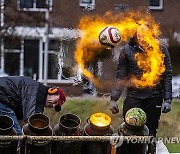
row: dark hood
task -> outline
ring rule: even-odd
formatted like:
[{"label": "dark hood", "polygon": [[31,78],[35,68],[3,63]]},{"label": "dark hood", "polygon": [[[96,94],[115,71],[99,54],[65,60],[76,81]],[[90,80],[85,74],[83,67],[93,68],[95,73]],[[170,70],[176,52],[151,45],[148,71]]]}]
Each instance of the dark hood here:
[{"label": "dark hood", "polygon": [[130,46],[135,47],[133,46],[138,46],[137,39],[135,36],[131,38],[130,39],[128,43]]},{"label": "dark hood", "polygon": [[144,52],[144,49],[138,44],[137,37],[135,36],[131,38],[128,43],[129,45],[130,46],[136,50],[136,51],[140,52]]}]

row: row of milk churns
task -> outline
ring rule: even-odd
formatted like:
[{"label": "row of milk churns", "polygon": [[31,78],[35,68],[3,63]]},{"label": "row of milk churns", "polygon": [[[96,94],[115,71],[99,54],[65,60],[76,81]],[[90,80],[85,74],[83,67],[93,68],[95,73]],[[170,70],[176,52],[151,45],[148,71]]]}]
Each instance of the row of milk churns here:
[{"label": "row of milk churns", "polygon": [[[50,125],[50,120],[46,115],[37,113],[29,117],[27,123],[22,127],[22,131],[24,135],[39,136],[84,136],[82,135],[89,136],[96,136],[113,135],[113,129],[111,125],[110,126],[111,120],[108,115],[102,113],[98,113],[91,115],[91,117],[87,119],[87,122],[83,129],[81,126],[81,119],[77,115],[68,113],[61,116],[58,123],[52,128]],[[75,141],[33,141],[27,140],[26,144],[16,141],[6,141],[0,140],[0,153],[5,154],[17,154],[18,147],[22,147],[19,153],[24,154],[95,154],[93,153],[102,154],[106,154],[108,147],[109,142],[99,142],[85,141],[87,142]],[[0,116],[0,135],[8,135],[10,136],[17,135],[15,130],[13,128],[13,121],[10,117],[6,116]],[[98,123],[103,127],[99,127],[98,124],[96,126],[95,123],[97,118],[101,118],[105,123]]]},{"label": "row of milk churns", "polygon": [[[28,118],[28,122],[22,127],[23,135],[40,136],[111,136],[114,132],[113,128],[111,125],[111,118],[107,114],[101,113],[96,113],[91,115],[87,120],[86,124],[82,129],[81,124],[81,119],[77,115],[68,113],[61,116],[58,123],[52,128],[51,128],[49,119],[46,115],[37,113],[33,115]],[[0,141],[0,153],[5,154],[17,154],[17,147],[21,147],[20,153],[23,154],[108,154],[112,153],[112,147],[110,143],[106,141],[84,141],[86,142],[80,141],[28,141],[24,145],[20,142],[16,141]],[[11,118],[7,116],[0,116],[0,135],[16,135],[16,131],[13,128],[13,122]],[[142,131],[142,135],[144,135],[143,133]]]}]

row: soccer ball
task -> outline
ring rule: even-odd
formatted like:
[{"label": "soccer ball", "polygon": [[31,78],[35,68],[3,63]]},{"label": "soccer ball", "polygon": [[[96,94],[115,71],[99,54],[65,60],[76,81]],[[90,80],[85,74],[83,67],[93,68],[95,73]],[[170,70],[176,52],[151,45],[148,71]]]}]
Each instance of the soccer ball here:
[{"label": "soccer ball", "polygon": [[141,126],[145,125],[147,119],[146,114],[142,109],[135,107],[137,108],[132,108],[128,110],[125,116],[125,122],[130,125],[133,126]]},{"label": "soccer ball", "polygon": [[107,48],[112,48],[116,46],[120,43],[121,39],[121,35],[118,29],[114,27],[110,26],[105,27],[100,33],[99,36],[99,42],[104,46]]}]

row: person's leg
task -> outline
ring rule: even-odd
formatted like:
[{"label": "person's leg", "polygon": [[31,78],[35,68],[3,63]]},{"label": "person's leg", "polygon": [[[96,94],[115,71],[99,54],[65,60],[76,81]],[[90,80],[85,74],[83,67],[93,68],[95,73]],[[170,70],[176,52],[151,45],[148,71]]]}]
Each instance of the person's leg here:
[{"label": "person's leg", "polygon": [[[161,113],[161,109],[163,101],[163,98],[152,98],[144,100],[143,104],[143,108],[146,113],[147,117],[147,121],[146,124],[149,129],[149,135],[152,136],[156,137],[159,121]],[[150,154],[154,154],[156,150],[156,143],[154,142],[155,143],[148,144],[148,152],[146,153]]]},{"label": "person's leg", "polygon": [[159,97],[157,98],[149,98],[144,100],[143,104],[143,108],[142,108],[145,112],[147,116],[147,120],[146,124],[149,129],[149,135],[151,135],[155,137],[156,137],[159,121],[161,113],[161,109],[163,101],[163,98]]},{"label": "person's leg", "polygon": [[125,115],[128,110],[132,108],[137,107],[141,108],[141,102],[140,104],[141,100],[142,99],[130,97],[126,97],[125,101],[124,99],[123,110],[123,118],[125,118]]},{"label": "person's leg", "polygon": [[5,105],[0,103],[0,115],[6,115],[12,118],[14,123],[13,127],[16,131],[17,135],[22,135],[22,131],[18,121],[15,114],[13,110]]}]

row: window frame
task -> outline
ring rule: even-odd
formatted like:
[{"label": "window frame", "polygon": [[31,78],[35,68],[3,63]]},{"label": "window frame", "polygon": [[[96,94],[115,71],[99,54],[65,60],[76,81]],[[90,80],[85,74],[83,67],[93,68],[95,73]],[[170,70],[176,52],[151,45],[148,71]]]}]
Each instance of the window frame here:
[{"label": "window frame", "polygon": [[46,12],[48,8],[50,12],[51,10],[52,12],[53,0],[46,0],[47,5],[49,2],[49,7],[47,8],[36,8],[36,0],[33,0],[33,7],[31,8],[21,8],[20,5],[20,0],[17,0],[17,7],[18,11],[26,11],[41,12]]},{"label": "window frame", "polygon": [[83,0],[79,0],[79,6],[83,7],[94,6],[95,6],[95,0],[91,0],[93,1],[90,3],[83,3]]},{"label": "window frame", "polygon": [[[56,56],[57,56],[59,68],[58,74],[57,72],[56,76],[57,74],[57,78],[48,78],[47,76],[47,83],[51,84],[56,83],[71,84],[75,84],[74,79],[78,79],[77,78],[80,80],[78,77],[79,73],[79,70],[77,75],[71,76],[65,79],[63,79],[63,73],[62,69],[63,71],[63,66],[64,58],[62,57],[61,56],[58,51],[56,54],[56,49],[48,49],[48,58],[49,56],[49,55],[54,54]],[[63,39],[61,40],[58,38],[51,38],[50,36],[49,41],[49,42],[51,41],[55,41],[59,42],[60,40],[60,42],[59,46],[60,45],[62,50],[62,54],[64,54],[64,50],[62,46],[64,44],[61,41],[63,41]],[[44,82],[43,75],[43,73],[44,72],[40,72],[39,73],[41,76],[40,78],[40,76],[38,77],[38,81],[43,82]],[[42,57],[43,60],[44,55],[43,57],[44,51],[42,46],[40,53]],[[43,47],[43,42],[41,39],[42,43],[41,41],[42,44],[41,44]],[[48,64],[48,68],[49,70],[49,66]],[[74,40],[73,37],[72,40]],[[42,73],[41,75],[40,73]],[[61,57],[58,57],[59,56]]]},{"label": "window frame", "polygon": [[157,6],[151,6],[150,3],[151,0],[148,0],[149,9],[152,10],[162,10],[163,8],[163,0],[159,0],[159,4],[161,5]]}]

